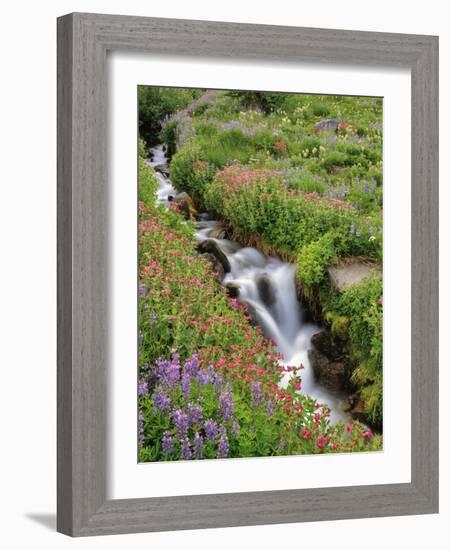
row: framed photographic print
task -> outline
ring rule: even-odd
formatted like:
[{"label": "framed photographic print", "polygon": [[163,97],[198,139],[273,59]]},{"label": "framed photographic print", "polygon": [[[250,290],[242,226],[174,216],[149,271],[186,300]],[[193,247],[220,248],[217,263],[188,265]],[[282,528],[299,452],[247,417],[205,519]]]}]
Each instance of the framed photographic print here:
[{"label": "framed photographic print", "polygon": [[71,13],[58,20],[58,530],[74,536],[430,513],[438,510],[437,302],[438,46],[437,37]]}]

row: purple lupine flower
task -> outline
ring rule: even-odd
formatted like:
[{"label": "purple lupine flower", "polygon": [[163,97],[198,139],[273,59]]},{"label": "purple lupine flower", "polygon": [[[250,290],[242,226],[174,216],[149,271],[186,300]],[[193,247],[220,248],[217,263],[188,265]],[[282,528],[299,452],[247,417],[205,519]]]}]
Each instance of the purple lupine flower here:
[{"label": "purple lupine flower", "polygon": [[184,373],[188,373],[187,374],[192,377],[195,377],[199,371],[199,365],[198,356],[197,354],[193,354],[190,358],[185,361],[183,369],[184,369]]},{"label": "purple lupine flower", "polygon": [[145,380],[141,378],[139,381],[138,386],[138,396],[141,397],[147,394],[148,392],[148,382]]},{"label": "purple lupine flower", "polygon": [[219,401],[219,406],[220,414],[225,421],[231,420],[233,416],[234,412],[234,404],[233,395],[231,389],[228,384],[224,391],[220,394]]},{"label": "purple lupine flower", "polygon": [[178,408],[173,412],[172,417],[180,440],[188,438],[187,437],[189,426],[189,420],[188,416],[185,412]]},{"label": "purple lupine flower", "polygon": [[232,432],[234,437],[237,438],[239,434],[239,432],[240,426],[238,421],[236,420],[235,420],[232,425]]},{"label": "purple lupine flower", "polygon": [[138,419],[139,439],[139,443],[141,447],[144,442],[145,435],[144,430],[144,417],[141,412],[139,412]]},{"label": "purple lupine flower", "polygon": [[218,446],[218,451],[217,458],[225,458],[228,456],[229,448],[229,443],[227,435],[225,430],[223,430],[221,434]]},{"label": "purple lupine flower", "polygon": [[217,422],[211,419],[207,419],[204,423],[205,436],[208,441],[212,441],[217,437],[218,433],[218,427]]},{"label": "purple lupine flower", "polygon": [[169,432],[167,431],[166,430],[163,434],[162,441],[162,449],[163,453],[167,456],[173,453],[174,449],[174,445],[173,438]]},{"label": "purple lupine flower", "polygon": [[138,340],[139,344],[142,344],[144,336],[142,332],[140,331],[139,330]]},{"label": "purple lupine flower", "polygon": [[199,405],[194,404],[189,402],[188,407],[188,413],[189,424],[192,425],[199,423],[202,419],[203,413],[203,408]]},{"label": "purple lupine flower", "polygon": [[262,400],[262,386],[260,381],[254,381],[252,382],[251,387],[252,403],[252,407],[257,407],[261,404]]},{"label": "purple lupine flower", "polygon": [[210,383],[214,380],[214,374],[210,366],[207,368],[203,368],[199,369],[198,374],[197,372],[196,379],[197,381],[200,386],[204,386]]},{"label": "purple lupine flower", "polygon": [[144,284],[145,283],[140,282],[139,285],[139,295],[140,297],[144,297],[146,293],[146,288]]},{"label": "purple lupine flower", "polygon": [[156,390],[153,394],[152,399],[153,397],[153,407],[156,412],[160,412],[167,413],[170,408],[170,399],[164,392],[160,390]]},{"label": "purple lupine flower", "polygon": [[182,394],[185,400],[188,400],[190,396],[191,384],[191,379],[190,375],[186,372],[184,372],[182,377],[181,384],[181,388]]},{"label": "purple lupine flower", "polygon": [[217,393],[220,393],[222,389],[223,381],[223,376],[219,374],[218,373],[215,377],[214,383],[214,387]]},{"label": "purple lupine flower", "polygon": [[267,408],[266,413],[269,418],[273,413],[274,405],[273,406],[273,402],[270,398],[267,403]]},{"label": "purple lupine flower", "polygon": [[174,354],[171,360],[158,359],[156,362],[156,371],[157,377],[161,384],[165,385],[171,388],[176,386],[179,381],[180,373],[179,355]]},{"label": "purple lupine flower", "polygon": [[196,459],[202,459],[203,457],[203,438],[197,431],[194,436],[194,455]]},{"label": "purple lupine flower", "polygon": [[192,456],[191,448],[189,440],[185,438],[181,440],[181,448],[180,459],[183,460],[189,460],[193,457]]}]

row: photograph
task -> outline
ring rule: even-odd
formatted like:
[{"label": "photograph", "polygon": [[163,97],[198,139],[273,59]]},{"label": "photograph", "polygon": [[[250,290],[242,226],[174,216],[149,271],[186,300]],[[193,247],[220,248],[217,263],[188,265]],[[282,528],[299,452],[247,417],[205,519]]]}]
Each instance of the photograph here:
[{"label": "photograph", "polygon": [[139,342],[138,395],[138,462],[147,462],[378,451],[382,450],[383,402],[383,291],[382,272],[383,248],[383,98],[254,91],[215,90],[138,86],[138,259]]}]

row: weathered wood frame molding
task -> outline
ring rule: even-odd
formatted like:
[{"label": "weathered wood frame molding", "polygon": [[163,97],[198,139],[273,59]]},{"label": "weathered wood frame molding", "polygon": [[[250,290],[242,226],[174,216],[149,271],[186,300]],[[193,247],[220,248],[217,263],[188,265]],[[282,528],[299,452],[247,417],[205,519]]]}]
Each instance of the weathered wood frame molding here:
[{"label": "weathered wood frame molding", "polygon": [[[58,496],[57,525],[58,531],[74,536],[282,523],[398,515],[436,513],[438,509],[438,37],[430,36],[379,33],[75,13],[58,18]],[[119,500],[106,500],[106,395],[108,306],[107,301],[108,201],[106,143],[106,53],[110,50],[134,50],[141,53],[239,58],[411,68],[412,78],[412,337],[412,483],[398,484]]]}]

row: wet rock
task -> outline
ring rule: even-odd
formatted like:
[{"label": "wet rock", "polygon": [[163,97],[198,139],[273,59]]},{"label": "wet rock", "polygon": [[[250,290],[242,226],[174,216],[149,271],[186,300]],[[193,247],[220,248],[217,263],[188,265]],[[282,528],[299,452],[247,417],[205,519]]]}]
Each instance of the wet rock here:
[{"label": "wet rock", "polygon": [[211,238],[220,239],[225,239],[226,237],[226,229],[221,226],[219,226],[211,231],[208,236]]},{"label": "wet rock", "polygon": [[366,407],[364,401],[356,396],[354,396],[352,400],[353,402],[349,410],[354,418],[359,421],[364,423],[367,422],[367,412]]},{"label": "wet rock", "polygon": [[264,304],[269,307],[273,305],[275,301],[275,293],[270,279],[267,273],[263,273],[258,277],[256,281],[256,285],[260,295],[260,297]]},{"label": "wet rock", "polygon": [[220,263],[223,267],[224,273],[227,273],[231,271],[231,266],[229,261],[227,257],[224,253],[220,248],[217,242],[211,239],[206,240],[201,242],[197,245],[198,252],[202,254],[207,253],[213,255]]},{"label": "wet rock", "polygon": [[198,214],[197,218],[199,222],[205,222],[210,221],[213,219],[211,214],[206,212],[202,212]]},{"label": "wet rock", "polygon": [[342,353],[336,346],[330,333],[326,331],[322,331],[315,334],[311,337],[311,342],[316,350],[328,358],[329,361],[339,359]]},{"label": "wet rock", "polygon": [[154,165],[154,170],[161,173],[162,174],[166,177],[169,177],[169,168],[168,164],[160,164],[155,166]]},{"label": "wet rock", "polygon": [[366,405],[360,394],[358,392],[349,396],[345,403],[345,412],[350,413],[353,419],[358,421],[365,425],[370,427],[374,432],[382,433],[383,429],[382,422],[373,422],[368,413]]},{"label": "wet rock", "polygon": [[316,380],[322,385],[333,390],[342,390],[346,388],[347,384],[347,371],[346,364],[342,361],[332,361],[325,355],[316,349],[313,348],[308,351],[309,360],[313,369]]},{"label": "wet rock", "polygon": [[[337,343],[329,331],[322,331],[315,334],[311,337],[311,341],[313,348],[308,351],[308,354],[315,376],[319,383],[329,388],[337,391],[350,390],[351,386],[350,380],[352,368],[342,347],[342,343]],[[350,402],[348,407],[353,406]]]},{"label": "wet rock", "polygon": [[225,286],[226,290],[227,288],[228,295],[232,298],[237,298],[239,295],[240,290],[240,286],[236,283],[227,283]]},{"label": "wet rock", "polygon": [[193,202],[191,196],[190,198],[189,194],[183,191],[183,192],[178,193],[174,198],[174,201],[178,203],[185,202]]},{"label": "wet rock", "polygon": [[220,283],[224,278],[225,274],[224,268],[220,261],[214,255],[210,253],[206,253],[202,255],[207,258],[211,263],[213,272],[216,273],[217,278]]},{"label": "wet rock", "polygon": [[202,230],[211,227],[211,223],[209,221],[205,221],[201,220],[200,221],[196,221],[195,224],[197,230]]},{"label": "wet rock", "polygon": [[335,132],[341,122],[341,120],[337,118],[335,119],[326,119],[321,121],[315,125],[315,130],[320,131],[330,131]]}]

